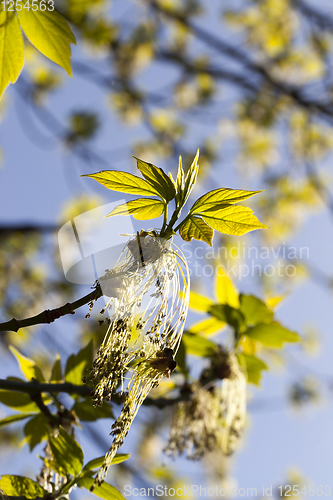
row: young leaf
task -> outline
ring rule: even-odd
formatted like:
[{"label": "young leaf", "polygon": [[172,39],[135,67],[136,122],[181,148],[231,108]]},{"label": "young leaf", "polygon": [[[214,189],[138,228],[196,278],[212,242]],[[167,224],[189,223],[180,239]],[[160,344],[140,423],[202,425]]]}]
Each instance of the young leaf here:
[{"label": "young leaf", "polygon": [[223,266],[218,266],[216,269],[216,278],[215,287],[217,300],[222,304],[227,304],[235,309],[239,308],[240,303],[239,302],[239,296],[238,292],[236,288],[233,284],[230,278],[226,275],[224,271]]},{"label": "young leaf", "polygon": [[179,229],[179,233],[182,238],[186,241],[190,241],[193,239],[205,241],[207,243],[212,247],[212,240],[214,232],[212,228],[203,221],[200,217],[192,216],[183,222]]},{"label": "young leaf", "polygon": [[246,325],[255,325],[259,323],[269,323],[273,320],[274,314],[272,310],[260,299],[252,295],[247,295],[241,294],[239,298],[240,298],[240,310],[244,316],[246,321]]},{"label": "young leaf", "polygon": [[196,182],[197,177],[199,169],[198,158],[199,160],[199,149],[198,149],[195,157],[192,163],[190,168],[187,173],[185,180],[184,187],[182,205],[185,205],[186,202]]},{"label": "young leaf", "polygon": [[43,11],[40,6],[35,10],[31,9],[33,1],[29,0],[30,10],[24,8],[16,11],[20,24],[25,34],[29,40],[41,53],[60,66],[72,77],[71,63],[70,62],[71,52],[70,43],[76,44],[76,40],[65,18],[55,10],[51,11],[47,9]]},{"label": "young leaf", "polygon": [[65,370],[65,381],[71,383],[75,385],[81,385],[83,377],[86,375],[91,368],[93,360],[93,341],[91,340],[87,345],[76,354],[72,354],[68,359]]},{"label": "young leaf", "polygon": [[213,302],[208,298],[202,295],[198,294],[194,292],[190,292],[189,305],[189,307],[197,311],[200,311],[207,312],[213,304]]},{"label": "young leaf", "polygon": [[258,229],[267,228],[269,227],[260,222],[253,213],[251,209],[247,207],[237,206],[228,206],[222,210],[208,210],[201,214],[206,223],[214,229],[225,234],[240,236],[250,231]]},{"label": "young leaf", "polygon": [[138,198],[138,199],[130,201],[124,204],[118,206],[111,211],[106,217],[118,215],[133,215],[135,219],[140,220],[147,220],[159,217],[163,212],[165,205],[161,200],[149,198]]},{"label": "young leaf", "polygon": [[251,383],[259,386],[261,378],[261,371],[268,369],[267,365],[260,359],[255,356],[250,355],[242,353],[237,356],[239,360],[241,365],[244,364],[246,368],[247,374],[247,379],[248,383]]},{"label": "young leaf", "polygon": [[192,325],[189,329],[190,332],[204,336],[210,336],[217,333],[222,329],[225,327],[226,323],[222,321],[221,321],[214,317],[210,317],[210,318],[203,320]]},{"label": "young leaf", "polygon": [[284,342],[297,342],[301,340],[298,334],[287,329],[281,325],[277,322],[273,322],[268,324],[264,323],[260,323],[253,327],[248,328],[245,333],[248,337],[255,339],[260,342],[264,345],[269,347],[280,348],[282,347]]},{"label": "young leaf", "polygon": [[162,169],[150,163],[148,163],[134,156],[133,156],[137,161],[137,167],[140,171],[145,179],[152,185],[159,194],[160,197],[167,202],[168,202],[175,198],[176,193],[174,185],[170,178],[166,175]]},{"label": "young leaf", "polygon": [[59,383],[63,381],[62,369],[61,364],[61,360],[59,355],[58,353],[54,364],[52,370],[51,375],[50,382]]},{"label": "young leaf", "polygon": [[243,315],[240,310],[229,306],[228,304],[217,304],[210,307],[209,312],[212,316],[218,319],[223,322],[227,323],[235,329],[238,330],[243,326],[245,320]]},{"label": "young leaf", "polygon": [[16,422],[27,418],[33,415],[33,413],[19,413],[21,414],[17,414],[11,415],[1,420],[0,421],[0,427],[3,427]]},{"label": "young leaf", "polygon": [[183,200],[184,200],[185,179],[184,172],[182,165],[182,158],[183,157],[179,156],[179,163],[176,181],[173,181],[173,179],[171,173],[169,173],[170,177],[172,180],[174,184],[176,190],[176,194],[175,198],[176,204],[178,207],[182,207],[184,204]]},{"label": "young leaf", "polygon": [[25,413],[36,412],[40,411],[36,403],[32,402],[30,396],[25,393],[16,392],[8,390],[0,390],[0,402],[4,404],[9,407]]},{"label": "young leaf", "polygon": [[21,476],[11,475],[3,475],[0,479],[0,491],[2,490],[6,495],[11,496],[20,496],[24,497],[28,499],[34,499],[37,497],[41,497],[50,494],[36,482],[29,478]]},{"label": "young leaf", "polygon": [[102,407],[93,408],[93,406],[91,397],[75,403],[72,409],[76,414],[78,418],[82,421],[95,421],[102,418],[114,418],[111,406],[105,403]]},{"label": "young leaf", "polygon": [[255,195],[263,191],[248,191],[226,188],[218,188],[220,189],[213,190],[200,197],[193,205],[190,210],[190,213],[201,213],[211,209],[217,208],[217,205],[229,205],[237,203]]},{"label": "young leaf", "polygon": [[116,191],[137,195],[148,195],[160,196],[158,191],[147,181],[130,173],[117,171],[103,171],[93,174],[89,174],[81,175],[81,177],[90,177],[106,187],[111,190]]},{"label": "young leaf", "polygon": [[202,357],[209,357],[213,354],[216,349],[216,344],[205,338],[191,332],[187,331],[183,335],[182,340],[184,344],[187,355],[188,354],[196,355]]},{"label": "young leaf", "polygon": [[24,433],[25,437],[22,444],[27,443],[29,446],[31,452],[37,444],[44,440],[48,438],[48,420],[43,414],[39,413],[28,421],[24,427]]},{"label": "young leaf", "polygon": [[[99,497],[100,497],[106,500],[125,500],[119,491],[114,487],[108,483],[104,482],[99,486],[96,485],[92,493]],[[89,491],[90,491],[91,487],[95,485],[95,480],[91,477],[81,477],[77,483],[79,487],[83,487]]]},{"label": "young leaf", "polygon": [[7,86],[11,83],[15,83],[19,76],[24,63],[24,49],[23,38],[19,23],[15,13],[9,12],[2,7],[0,14],[0,94],[0,98]]},{"label": "young leaf", "polygon": [[55,466],[57,471],[65,475],[70,474],[75,475],[79,474],[82,468],[84,458],[82,449],[76,441],[60,426],[58,437],[50,436],[49,441],[53,458],[52,464]]},{"label": "young leaf", "polygon": [[[99,468],[103,465],[105,458],[104,454],[103,456],[94,459],[90,461],[84,466],[82,470],[85,471],[91,471],[95,469]],[[119,464],[129,459],[130,458],[130,454],[116,454],[111,463],[113,465]]]},{"label": "young leaf", "polygon": [[45,380],[40,368],[30,359],[21,354],[16,348],[10,345],[9,349],[16,358],[18,362],[20,368],[22,372],[28,380],[37,380],[40,382],[44,382]]}]

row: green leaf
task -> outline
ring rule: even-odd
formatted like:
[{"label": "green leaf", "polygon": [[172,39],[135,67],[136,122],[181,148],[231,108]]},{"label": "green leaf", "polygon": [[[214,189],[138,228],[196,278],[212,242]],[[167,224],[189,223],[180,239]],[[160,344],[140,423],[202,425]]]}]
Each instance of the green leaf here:
[{"label": "green leaf", "polygon": [[19,413],[21,414],[17,414],[11,415],[1,420],[0,421],[0,427],[3,427],[10,424],[27,418],[33,415],[32,413]]},{"label": "green leaf", "polygon": [[176,363],[177,361],[177,369],[178,369],[184,374],[187,379],[189,372],[188,368],[186,364],[186,351],[183,339],[180,343],[179,348],[177,352],[175,358]]},{"label": "green leaf", "polygon": [[0,98],[7,86],[11,83],[15,83],[19,76],[24,63],[24,47],[22,34],[18,20],[14,13],[3,10],[3,4],[1,4],[0,17],[0,94]]},{"label": "green leaf", "polygon": [[190,326],[189,330],[193,333],[200,334],[198,335],[210,336],[217,333],[223,328],[225,327],[226,323],[222,321],[221,321],[215,317],[210,317],[206,319],[205,319]]},{"label": "green leaf", "polygon": [[21,354],[16,348],[10,345],[9,349],[16,358],[18,362],[20,368],[22,372],[28,380],[37,380],[40,382],[46,382],[40,368],[36,364],[35,362]]},{"label": "green leaf", "polygon": [[93,360],[93,341],[91,340],[87,345],[76,354],[72,354],[68,359],[65,370],[65,381],[71,383],[75,385],[81,385],[83,377],[87,375],[92,366]]},{"label": "green leaf", "polygon": [[239,330],[244,325],[245,321],[244,317],[240,310],[232,307],[227,304],[217,304],[210,307],[209,312],[211,315],[219,320],[228,324],[234,328],[235,330]]},{"label": "green leaf", "polygon": [[216,344],[212,342],[204,337],[200,336],[186,330],[183,335],[182,340],[184,343],[186,354],[190,354],[199,356],[204,357],[209,357],[213,354],[216,349]]},{"label": "green leaf", "polygon": [[185,178],[184,171],[182,165],[182,159],[180,155],[179,157],[179,163],[176,181],[175,183],[176,187],[176,200],[177,206],[183,206],[184,204],[184,198],[185,182]]},{"label": "green leaf", "polygon": [[40,411],[37,405],[33,402],[28,394],[24,393],[7,390],[0,390],[0,402],[11,408],[27,413],[34,412],[38,412]]},{"label": "green leaf", "polygon": [[[104,454],[103,456],[94,459],[90,461],[83,467],[83,471],[91,471],[95,469],[99,468],[103,465],[105,458]],[[114,465],[119,464],[129,459],[130,458],[130,454],[116,454],[116,455],[112,460],[111,465]]]},{"label": "green leaf", "polygon": [[201,213],[211,209],[217,208],[217,205],[231,205],[240,202],[263,191],[247,191],[235,189],[225,188],[218,188],[220,189],[213,190],[200,197],[193,205],[190,210],[190,213]]},{"label": "green leaf", "polygon": [[25,437],[22,444],[26,442],[29,446],[31,452],[37,444],[44,440],[48,439],[48,420],[43,414],[39,413],[39,414],[35,416],[28,421],[24,427],[24,433]]},{"label": "green leaf", "polygon": [[106,217],[118,215],[133,215],[135,219],[140,220],[147,220],[159,217],[163,212],[165,206],[164,202],[156,199],[148,198],[138,198],[138,199],[130,201],[124,204],[118,206],[109,213]]},{"label": "green leaf", "polygon": [[[100,497],[106,500],[125,500],[119,491],[114,487],[108,483],[104,482],[99,486],[96,485],[92,493],[99,497]],[[94,478],[90,477],[82,477],[77,482],[78,486],[83,487],[90,491],[95,484]]]},{"label": "green leaf", "polygon": [[268,324],[264,323],[260,323],[253,327],[248,328],[244,334],[249,337],[261,342],[263,345],[271,347],[280,348],[282,347],[284,342],[297,342],[301,340],[298,334],[287,329],[277,322],[273,322]]},{"label": "green leaf", "polygon": [[208,210],[201,214],[206,223],[219,232],[226,234],[240,236],[250,231],[258,229],[267,228],[269,227],[260,222],[253,213],[251,209],[247,207],[229,205],[221,210]]},{"label": "green leaf", "polygon": [[170,178],[166,175],[162,169],[150,163],[144,161],[134,156],[133,156],[137,161],[137,167],[140,171],[145,179],[149,182],[159,194],[160,197],[167,202],[168,202],[175,198],[176,193],[174,185]]},{"label": "green leaf", "polygon": [[63,380],[62,369],[61,364],[61,360],[59,355],[58,353],[54,364],[54,366],[53,364],[51,375],[50,382],[59,383],[61,383]]},{"label": "green leaf", "polygon": [[272,310],[260,299],[252,295],[248,295],[240,294],[240,310],[244,316],[247,325],[255,325],[259,323],[269,323],[273,320],[274,314]]},{"label": "green leaf", "polygon": [[212,300],[204,296],[197,293],[191,291],[190,294],[189,303],[189,307],[197,311],[207,312],[213,304]]},{"label": "green leaf", "polygon": [[250,355],[242,353],[237,355],[241,365],[245,365],[247,373],[247,379],[248,383],[252,383],[256,385],[260,385],[261,375],[262,370],[268,370],[267,364],[260,359],[255,356]]},{"label": "green leaf", "polygon": [[150,195],[159,196],[159,192],[149,183],[145,180],[132,174],[126,172],[112,171],[103,171],[93,174],[89,174],[81,175],[81,177],[90,177],[106,187],[111,190],[130,194],[139,195]]},{"label": "green leaf", "polygon": [[199,169],[198,158],[199,160],[199,149],[198,149],[195,157],[187,173],[185,180],[184,191],[182,204],[183,206],[186,202],[196,182]]},{"label": "green leaf", "polygon": [[70,43],[76,44],[76,40],[65,18],[55,10],[51,11],[47,10],[41,11],[40,4],[35,12],[31,7],[33,3],[29,0],[30,10],[24,9],[16,11],[20,24],[25,34],[29,40],[41,53],[60,66],[72,77],[71,63],[70,65],[71,50]]},{"label": "green leaf", "polygon": [[28,499],[34,499],[37,497],[41,497],[50,494],[36,482],[29,478],[21,476],[11,475],[3,475],[0,480],[0,488],[6,495],[11,496],[23,496]]},{"label": "green leaf", "polygon": [[56,470],[64,475],[70,474],[75,475],[79,474],[82,468],[84,459],[83,452],[79,444],[60,426],[58,437],[50,436],[49,441],[53,458],[52,464],[56,466]]},{"label": "green leaf", "polygon": [[72,409],[76,414],[81,421],[95,421],[102,418],[114,418],[111,406],[106,403],[101,407],[94,408],[92,402],[92,398],[86,398],[85,400],[81,401],[75,403]]},{"label": "green leaf", "polygon": [[192,216],[186,220],[182,224],[179,229],[179,233],[183,240],[187,241],[191,241],[193,239],[205,241],[207,243],[212,247],[212,240],[214,232],[212,228],[204,222],[204,220],[196,216]]}]

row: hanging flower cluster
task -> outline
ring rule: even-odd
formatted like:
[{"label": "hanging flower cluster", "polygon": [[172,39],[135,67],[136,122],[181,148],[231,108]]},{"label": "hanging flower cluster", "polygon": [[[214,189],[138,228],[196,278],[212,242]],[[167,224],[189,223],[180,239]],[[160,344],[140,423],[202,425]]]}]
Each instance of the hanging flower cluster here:
[{"label": "hanging flower cluster", "polygon": [[236,449],[244,427],[246,414],[246,377],[238,362],[236,355],[231,351],[226,351],[221,348],[217,353],[211,367],[204,374],[205,381],[219,374],[222,379],[220,387],[216,384],[212,387],[210,381],[204,385],[200,383],[193,384],[191,388],[192,393],[188,401],[180,402],[177,406],[173,418],[169,441],[166,449],[167,453],[174,457],[185,452],[188,458],[199,459],[206,453],[215,449],[220,449],[224,455],[230,455]]},{"label": "hanging flower cluster", "polygon": [[104,399],[110,399],[120,385],[124,401],[121,414],[112,427],[113,442],[107,454],[103,465],[98,474],[97,481],[102,482],[112,459],[123,442],[140,406],[152,388],[156,387],[164,376],[169,376],[176,366],[174,358],[180,343],[188,308],[189,292],[189,275],[186,262],[181,253],[170,240],[160,238],[153,232],[143,232],[129,240],[118,262],[112,271],[108,271],[99,281],[104,294],[111,297],[107,305],[111,312],[108,329],[103,342],[99,349],[89,378],[94,384],[93,400],[95,406],[102,404]]}]

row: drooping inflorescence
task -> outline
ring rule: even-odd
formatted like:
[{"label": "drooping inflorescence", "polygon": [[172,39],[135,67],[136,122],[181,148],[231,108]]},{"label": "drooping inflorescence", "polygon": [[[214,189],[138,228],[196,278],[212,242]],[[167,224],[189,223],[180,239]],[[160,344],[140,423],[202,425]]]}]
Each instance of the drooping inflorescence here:
[{"label": "drooping inflorescence", "polygon": [[100,405],[114,393],[119,387],[124,399],[122,413],[112,426],[111,436],[115,437],[97,477],[98,482],[102,481],[111,462],[118,449],[122,445],[125,438],[140,406],[152,388],[158,385],[163,376],[169,376],[176,366],[174,358],[180,343],[188,308],[189,290],[189,276],[186,260],[170,240],[159,238],[155,232],[142,232],[129,240],[114,269],[105,273],[99,280],[103,293],[111,298],[106,306],[111,312],[108,329],[103,342],[99,349],[89,378],[94,384],[93,400],[95,406]]}]

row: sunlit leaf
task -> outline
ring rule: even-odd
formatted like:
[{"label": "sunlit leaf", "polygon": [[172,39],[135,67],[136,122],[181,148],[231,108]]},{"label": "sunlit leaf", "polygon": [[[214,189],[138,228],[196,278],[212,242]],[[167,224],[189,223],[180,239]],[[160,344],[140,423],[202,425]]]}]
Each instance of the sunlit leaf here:
[{"label": "sunlit leaf", "polygon": [[106,403],[101,407],[94,407],[92,403],[92,398],[87,398],[82,401],[76,402],[72,409],[76,414],[78,418],[82,421],[94,421],[98,419],[105,418],[114,418],[111,406]]},{"label": "sunlit leaf", "polygon": [[51,375],[50,382],[59,383],[63,381],[62,369],[61,364],[61,360],[59,355],[57,355],[54,365],[53,364]]},{"label": "sunlit leaf", "polygon": [[[99,486],[96,485],[92,493],[99,497],[100,497],[106,500],[125,500],[121,494],[116,488],[109,484],[104,482]],[[93,487],[95,483],[94,479],[91,477],[82,477],[77,482],[78,486],[83,487],[90,491],[91,487]]]},{"label": "sunlit leaf", "polygon": [[76,354],[72,354],[68,359],[65,370],[65,381],[71,383],[75,385],[81,385],[83,377],[87,375],[87,374],[91,368],[93,360],[93,341],[91,340],[87,345]]},{"label": "sunlit leaf", "polygon": [[182,225],[180,226],[179,231],[180,236],[186,241],[190,241],[193,239],[205,241],[207,243],[212,247],[212,241],[214,233],[212,228],[203,221],[200,217],[192,216],[184,221]]},{"label": "sunlit leaf", "polygon": [[206,223],[219,232],[226,234],[240,236],[250,231],[258,229],[269,228],[260,222],[253,213],[251,209],[247,207],[237,206],[233,206],[228,206],[222,210],[208,210],[203,213],[202,216]]},{"label": "sunlit leaf", "polygon": [[30,10],[26,9],[16,10],[19,22],[25,34],[29,40],[41,53],[60,66],[72,77],[71,63],[70,65],[71,50],[70,43],[76,44],[76,40],[65,18],[55,10],[51,11],[47,9],[43,10],[39,6],[36,10],[32,10],[32,2],[29,0]]},{"label": "sunlit leaf", "polygon": [[189,327],[190,332],[206,336],[209,336],[218,333],[222,329],[225,327],[226,323],[221,321],[214,317],[209,318],[201,321],[194,324]]},{"label": "sunlit leaf", "polygon": [[22,372],[28,380],[37,380],[40,382],[44,382],[45,380],[40,368],[36,364],[34,361],[26,357],[19,352],[15,347],[10,345],[9,349],[16,358],[18,362],[20,368]]},{"label": "sunlit leaf", "polygon": [[245,320],[243,315],[240,310],[229,306],[228,304],[215,304],[210,307],[208,312],[213,316],[218,319],[222,322],[224,322],[228,324],[237,330],[244,326]]},{"label": "sunlit leaf", "polygon": [[83,464],[83,452],[80,446],[64,429],[60,427],[58,437],[50,436],[49,441],[53,458],[53,462],[56,467],[56,470],[61,473],[76,475],[81,471]]},{"label": "sunlit leaf", "polygon": [[17,414],[11,415],[1,420],[0,421],[0,427],[3,427],[16,422],[27,418],[33,415],[32,413],[19,413],[21,414]]},{"label": "sunlit leaf", "polygon": [[28,394],[24,393],[7,390],[0,390],[0,402],[12,408],[25,413],[36,412],[40,411],[37,405],[33,402]]},{"label": "sunlit leaf", "polygon": [[7,86],[11,83],[15,83],[19,76],[24,63],[24,49],[23,38],[19,23],[15,14],[3,9],[3,4],[1,4],[0,17],[0,98]]},{"label": "sunlit leaf", "polygon": [[[104,454],[103,456],[94,459],[90,461],[83,467],[83,471],[89,470],[90,471],[99,468],[103,465],[105,458]],[[130,454],[116,454],[114,458],[112,460],[111,465],[114,465],[119,464],[129,459],[130,458]]]},{"label": "sunlit leaf", "polygon": [[209,357],[213,354],[216,349],[216,345],[212,342],[204,337],[198,335],[188,331],[183,334],[182,340],[184,344],[186,350],[186,354],[190,354],[195,355],[202,357]]},{"label": "sunlit leaf", "polygon": [[226,274],[222,266],[218,266],[216,269],[216,277],[215,286],[216,294],[218,301],[222,304],[227,304],[235,309],[239,308],[239,295],[237,290],[231,280]]},{"label": "sunlit leaf", "polygon": [[285,295],[279,295],[281,296],[276,296],[266,299],[266,303],[270,308],[275,309],[280,302],[285,298]]},{"label": "sunlit leaf", "polygon": [[185,204],[196,182],[199,169],[198,158],[199,160],[199,149],[198,149],[195,157],[187,173],[184,184],[183,199],[182,204]]},{"label": "sunlit leaf", "polygon": [[152,195],[159,196],[159,192],[149,183],[145,180],[132,174],[126,172],[112,171],[103,171],[93,174],[85,174],[80,177],[90,177],[106,187],[111,190],[130,194],[139,195]]},{"label": "sunlit leaf", "polygon": [[119,215],[133,215],[135,219],[142,220],[147,220],[159,217],[163,212],[165,205],[161,200],[149,198],[139,198],[135,200],[132,200],[124,204],[118,206],[111,211],[106,217],[114,216]]},{"label": "sunlit leaf", "polygon": [[255,325],[259,323],[269,323],[273,320],[274,314],[272,310],[261,300],[253,295],[240,294],[240,310],[244,316],[246,321],[247,325]]},{"label": "sunlit leaf", "polygon": [[177,175],[175,184],[176,186],[176,202],[178,206],[182,206],[184,203],[185,177],[184,172],[182,165],[182,159],[180,155],[179,157],[179,163]]},{"label": "sunlit leaf", "polygon": [[273,322],[268,324],[262,323],[256,325],[256,326],[248,328],[245,333],[249,337],[261,342],[263,345],[271,347],[280,348],[282,347],[284,342],[297,342],[301,340],[299,336],[296,332],[291,331],[281,325],[277,322]]},{"label": "sunlit leaf", "polygon": [[134,156],[137,161],[137,167],[140,171],[145,179],[150,183],[159,194],[161,198],[168,202],[172,200],[175,197],[176,193],[173,182],[171,180],[164,172],[162,169],[150,163],[144,161]]},{"label": "sunlit leaf", "polygon": [[225,188],[220,188],[211,191],[200,197],[193,205],[190,210],[191,213],[201,213],[211,209],[213,209],[219,205],[231,205],[240,202],[263,191],[247,191],[235,189]]},{"label": "sunlit leaf", "polygon": [[242,353],[238,355],[241,364],[245,365],[247,373],[247,379],[248,383],[252,383],[256,385],[259,385],[261,379],[261,375],[262,370],[267,370],[268,368],[266,364],[260,359],[255,356]]},{"label": "sunlit leaf", "polygon": [[31,452],[37,444],[44,440],[48,438],[48,422],[47,418],[43,414],[39,413],[28,421],[24,427],[24,433],[25,437],[22,444],[26,442],[29,446]]},{"label": "sunlit leaf", "polygon": [[36,482],[29,478],[21,476],[11,475],[3,475],[0,479],[0,488],[6,495],[11,496],[20,496],[24,497],[28,499],[34,499],[37,497],[42,497],[48,495],[48,492],[43,488]]},{"label": "sunlit leaf", "polygon": [[194,292],[190,292],[189,305],[189,307],[197,311],[200,311],[207,312],[209,309],[213,304],[213,302],[208,298],[204,296]]}]

